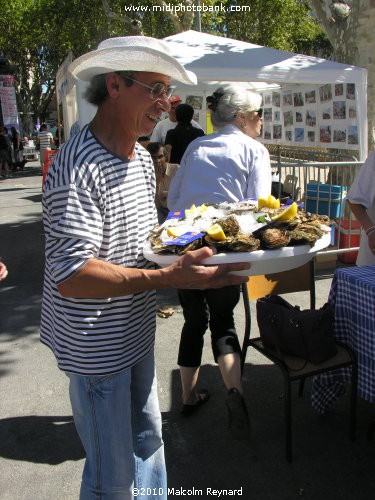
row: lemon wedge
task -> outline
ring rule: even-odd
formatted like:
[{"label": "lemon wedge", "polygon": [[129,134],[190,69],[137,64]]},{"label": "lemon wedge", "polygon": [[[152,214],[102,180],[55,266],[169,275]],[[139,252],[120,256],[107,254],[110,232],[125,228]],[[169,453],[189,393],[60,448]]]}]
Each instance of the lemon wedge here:
[{"label": "lemon wedge", "polygon": [[209,207],[205,204],[203,204],[197,207],[196,207],[194,203],[189,209],[185,209],[185,218],[194,218],[199,216],[203,214],[208,208]]},{"label": "lemon wedge", "polygon": [[217,241],[222,241],[226,240],[226,237],[224,232],[222,228],[219,224],[214,224],[207,230],[207,234],[213,239]]},{"label": "lemon wedge", "polygon": [[268,200],[268,206],[271,208],[277,209],[280,208],[280,199],[276,199],[273,195],[269,195]]},{"label": "lemon wedge", "polygon": [[260,209],[267,206],[267,202],[268,202],[267,198],[258,198],[258,209]]},{"label": "lemon wedge", "polygon": [[199,215],[202,215],[206,210],[207,212],[208,206],[205,204],[203,204],[198,207],[197,206],[197,211]]},{"label": "lemon wedge", "polygon": [[183,228],[175,226],[172,226],[167,228],[167,235],[171,237],[176,238],[180,236],[186,232]]},{"label": "lemon wedge", "polygon": [[189,209],[185,209],[185,218],[192,218],[196,216],[197,208],[194,203]]},{"label": "lemon wedge", "polygon": [[273,195],[269,195],[268,198],[259,198],[258,201],[258,209],[260,209],[264,207],[276,209],[280,208],[280,200],[275,198]]},{"label": "lemon wedge", "polygon": [[297,214],[298,210],[298,206],[296,202],[293,202],[290,206],[279,214],[274,217],[271,218],[272,221],[280,220],[281,221],[286,221],[294,219]]}]

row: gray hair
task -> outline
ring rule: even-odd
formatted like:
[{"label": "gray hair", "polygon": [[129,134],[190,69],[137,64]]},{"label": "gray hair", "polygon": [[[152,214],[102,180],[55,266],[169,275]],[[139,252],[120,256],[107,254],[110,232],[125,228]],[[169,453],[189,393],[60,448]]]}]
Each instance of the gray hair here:
[{"label": "gray hair", "polygon": [[207,102],[210,103],[208,107],[211,109],[211,119],[214,127],[218,129],[222,128],[226,125],[235,122],[238,112],[246,113],[259,110],[262,102],[262,96],[256,92],[248,90],[241,86],[233,84],[228,84],[217,89],[211,97],[207,98]]},{"label": "gray hair", "polygon": [[[86,90],[84,96],[87,101],[92,104],[97,106],[103,103],[108,97],[108,93],[106,81],[106,77],[108,73],[95,75],[91,80],[89,86]],[[122,78],[123,78],[127,86],[131,86],[133,83],[131,79],[135,72],[125,71],[118,71],[117,74]]]}]

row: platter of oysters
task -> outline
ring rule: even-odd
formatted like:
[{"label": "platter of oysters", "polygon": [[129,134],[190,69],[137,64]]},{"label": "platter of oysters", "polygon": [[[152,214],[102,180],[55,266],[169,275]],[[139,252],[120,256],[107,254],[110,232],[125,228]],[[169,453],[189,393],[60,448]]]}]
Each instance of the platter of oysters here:
[{"label": "platter of oysters", "polygon": [[143,250],[145,258],[163,267],[168,266],[188,251],[208,246],[214,250],[215,255],[202,261],[203,266],[237,262],[248,262],[252,265],[248,270],[235,272],[238,274],[250,275],[269,274],[284,271],[301,266],[313,258],[316,253],[329,245],[331,240],[330,231],[330,220],[327,216],[308,213],[295,203],[280,207],[277,199],[267,199],[252,200],[235,203],[205,204],[194,206],[180,212],[170,213],[166,221],[152,230]]}]

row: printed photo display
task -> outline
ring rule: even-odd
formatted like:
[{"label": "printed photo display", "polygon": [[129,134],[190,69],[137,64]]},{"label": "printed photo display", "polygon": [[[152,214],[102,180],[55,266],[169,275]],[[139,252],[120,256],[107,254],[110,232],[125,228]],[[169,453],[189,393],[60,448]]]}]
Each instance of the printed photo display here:
[{"label": "printed photo display", "polygon": [[349,83],[337,83],[335,84],[313,85],[302,85],[261,92],[263,99],[263,126],[261,140],[268,143],[280,143],[298,146],[304,145],[310,147],[314,146],[349,149],[359,149],[358,136],[356,94],[355,84]]}]

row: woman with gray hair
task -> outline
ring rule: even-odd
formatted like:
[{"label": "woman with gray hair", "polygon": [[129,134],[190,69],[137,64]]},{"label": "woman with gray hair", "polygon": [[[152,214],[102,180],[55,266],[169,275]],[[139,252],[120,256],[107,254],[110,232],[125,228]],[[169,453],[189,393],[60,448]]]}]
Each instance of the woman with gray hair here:
[{"label": "woman with gray hair", "polygon": [[[271,171],[269,155],[267,149],[255,139],[261,132],[262,121],[261,96],[238,85],[229,85],[217,89],[207,100],[208,107],[211,111],[212,122],[218,131],[210,135],[199,138],[190,143],[181,161],[179,169],[170,186],[168,198],[168,206],[171,211],[178,211],[204,203],[236,202],[248,198],[267,197],[271,192]],[[234,438],[245,439],[249,433],[249,419],[243,396],[241,377],[240,347],[235,327],[233,311],[240,298],[240,286],[232,285],[220,289],[196,290],[178,290],[179,299],[183,310],[185,322],[181,334],[178,359],[182,385],[182,414],[187,416],[195,412],[210,396],[206,389],[197,390],[197,384],[203,346],[203,337],[208,326],[210,326],[213,353],[227,390],[226,404],[229,414],[229,427]]]}]

